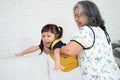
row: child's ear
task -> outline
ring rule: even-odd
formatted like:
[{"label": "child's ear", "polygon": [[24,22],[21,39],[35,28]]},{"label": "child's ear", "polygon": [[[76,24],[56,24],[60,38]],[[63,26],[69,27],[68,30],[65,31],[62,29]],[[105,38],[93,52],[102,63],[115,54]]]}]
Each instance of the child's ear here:
[{"label": "child's ear", "polygon": [[59,36],[57,33],[55,37],[57,39]]}]

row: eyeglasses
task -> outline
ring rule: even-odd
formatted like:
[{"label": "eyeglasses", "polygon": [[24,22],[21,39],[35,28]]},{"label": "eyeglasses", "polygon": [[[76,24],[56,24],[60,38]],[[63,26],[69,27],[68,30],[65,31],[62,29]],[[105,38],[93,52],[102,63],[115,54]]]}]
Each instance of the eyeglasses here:
[{"label": "eyeglasses", "polygon": [[79,18],[84,14],[79,14],[75,15],[74,13],[74,18]]}]

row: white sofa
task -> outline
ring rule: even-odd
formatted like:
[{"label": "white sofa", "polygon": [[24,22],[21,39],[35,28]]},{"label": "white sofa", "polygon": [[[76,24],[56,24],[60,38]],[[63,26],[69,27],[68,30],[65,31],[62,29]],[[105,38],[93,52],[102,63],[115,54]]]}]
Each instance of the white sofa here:
[{"label": "white sofa", "polygon": [[[41,55],[28,55],[20,57],[11,56],[11,55],[4,56],[0,56],[0,80],[81,80],[81,71],[79,67],[78,67],[75,69],[69,72],[63,72],[57,71],[53,71],[54,66],[54,62],[50,57],[49,55],[43,54]],[[120,60],[119,58],[115,58],[115,59],[118,63]]]},{"label": "white sofa", "polygon": [[38,56],[40,55],[29,55],[20,57],[10,56],[6,56],[0,57],[0,80],[80,80],[80,69],[79,67],[69,72],[63,72],[57,71],[53,71],[54,63],[54,62],[50,57],[49,55],[41,54],[43,55]]}]

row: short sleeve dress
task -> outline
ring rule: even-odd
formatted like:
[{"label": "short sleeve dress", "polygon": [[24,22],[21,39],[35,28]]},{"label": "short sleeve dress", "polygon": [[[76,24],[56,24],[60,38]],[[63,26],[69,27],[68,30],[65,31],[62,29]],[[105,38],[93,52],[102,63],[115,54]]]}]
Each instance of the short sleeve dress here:
[{"label": "short sleeve dress", "polygon": [[75,35],[72,37],[72,41],[74,41],[78,43],[82,46],[83,46],[83,50],[79,55],[79,60],[81,65],[80,65],[82,72],[82,80],[120,80],[120,71],[117,64],[116,63],[113,56],[112,48],[111,43],[109,44],[107,40],[107,38],[104,31],[99,27],[89,26],[91,27],[85,26],[80,28],[79,29],[79,34]]}]

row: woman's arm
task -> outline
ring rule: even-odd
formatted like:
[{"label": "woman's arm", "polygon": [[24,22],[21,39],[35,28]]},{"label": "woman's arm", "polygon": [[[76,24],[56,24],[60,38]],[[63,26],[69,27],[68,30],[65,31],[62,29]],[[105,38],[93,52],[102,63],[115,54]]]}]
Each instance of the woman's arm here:
[{"label": "woman's arm", "polygon": [[34,45],[36,46],[32,46],[28,48],[17,54],[14,55],[18,56],[22,56],[26,54],[34,52],[40,49],[39,46],[40,45]]},{"label": "woman's arm", "polygon": [[61,54],[71,56],[76,55],[81,52],[82,52],[83,48],[80,44],[74,41],[70,41],[66,46],[62,46],[60,50],[61,50]]}]

